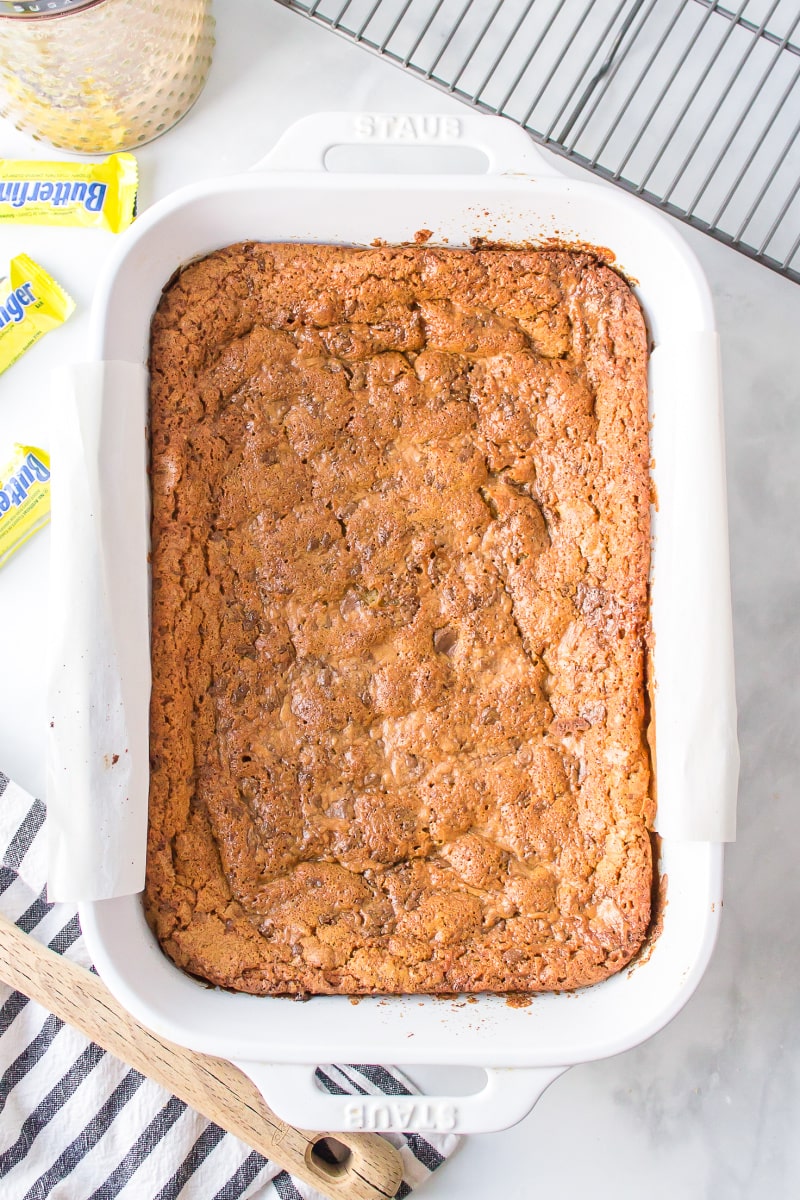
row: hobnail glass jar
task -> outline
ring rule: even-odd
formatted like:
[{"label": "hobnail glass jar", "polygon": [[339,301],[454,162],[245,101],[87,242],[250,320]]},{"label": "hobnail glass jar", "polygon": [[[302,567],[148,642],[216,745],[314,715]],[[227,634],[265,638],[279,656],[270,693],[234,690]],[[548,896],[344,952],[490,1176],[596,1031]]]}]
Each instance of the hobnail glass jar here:
[{"label": "hobnail glass jar", "polygon": [[12,120],[18,129],[67,150],[90,154],[130,149],[152,139],[176,123],[195,102],[208,76],[214,39],[210,0],[0,0],[0,114]]}]

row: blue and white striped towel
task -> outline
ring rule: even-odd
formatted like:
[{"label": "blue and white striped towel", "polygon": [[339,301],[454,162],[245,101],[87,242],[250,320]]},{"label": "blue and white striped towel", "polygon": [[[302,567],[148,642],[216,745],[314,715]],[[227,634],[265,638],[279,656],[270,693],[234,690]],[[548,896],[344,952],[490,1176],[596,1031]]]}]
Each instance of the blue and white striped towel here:
[{"label": "blue and white striped towel", "polygon": [[[213,1124],[36,1004],[0,983],[0,1196],[5,1200],[313,1200],[318,1193]],[[82,966],[90,967],[76,911],[68,905],[47,903],[45,888],[44,806],[0,773],[0,911],[36,939]],[[401,1151],[405,1175],[395,1196],[404,1198],[446,1159],[458,1143],[455,1135],[387,1135]],[[333,1092],[407,1094],[416,1090],[396,1068],[329,1065],[318,1073],[323,1085]]]}]

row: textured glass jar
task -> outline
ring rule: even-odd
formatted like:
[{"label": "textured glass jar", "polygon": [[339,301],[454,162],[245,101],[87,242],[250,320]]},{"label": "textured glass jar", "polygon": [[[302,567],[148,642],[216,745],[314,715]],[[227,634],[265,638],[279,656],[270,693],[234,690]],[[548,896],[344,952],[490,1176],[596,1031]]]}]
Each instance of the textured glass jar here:
[{"label": "textured glass jar", "polygon": [[196,100],[205,82],[211,62],[214,24],[208,0],[0,0],[0,114],[12,120],[18,129],[66,150],[95,154],[133,148],[158,136],[181,118]]}]

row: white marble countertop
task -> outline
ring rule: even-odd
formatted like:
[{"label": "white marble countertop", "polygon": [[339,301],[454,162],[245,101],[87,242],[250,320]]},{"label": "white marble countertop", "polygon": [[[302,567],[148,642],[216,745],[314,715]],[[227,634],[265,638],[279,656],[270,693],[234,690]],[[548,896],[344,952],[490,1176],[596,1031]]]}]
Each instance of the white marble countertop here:
[{"label": "white marble countertop", "polygon": [[[613,1059],[574,1068],[555,1083],[524,1122],[504,1133],[471,1137],[423,1190],[427,1200],[542,1194],[622,1200],[645,1194],[652,1200],[759,1200],[800,1195],[800,939],[797,846],[800,842],[800,807],[793,798],[800,719],[800,660],[797,527],[800,510],[800,376],[796,360],[800,329],[800,289],[703,236],[684,229],[710,280],[722,339],[736,656],[742,759],[738,842],[727,851],[725,913],[715,956],[697,992],[673,1023],[647,1043]],[[461,112],[457,102],[266,0],[216,0],[218,38],[211,78],[197,105],[179,126],[139,152],[142,208],[185,182],[249,167],[296,116],[324,109]],[[83,358],[92,287],[114,235],[22,227],[0,229],[0,262],[23,250],[40,259],[75,297],[79,309],[68,324],[47,338],[0,379],[0,451],[16,440],[48,447],[49,367]],[[42,684],[48,537],[40,535],[0,572],[0,767],[29,790],[42,795],[45,710]],[[48,151],[0,121],[0,155],[47,158]],[[436,1079],[442,1087],[453,1078],[448,1071]]]}]

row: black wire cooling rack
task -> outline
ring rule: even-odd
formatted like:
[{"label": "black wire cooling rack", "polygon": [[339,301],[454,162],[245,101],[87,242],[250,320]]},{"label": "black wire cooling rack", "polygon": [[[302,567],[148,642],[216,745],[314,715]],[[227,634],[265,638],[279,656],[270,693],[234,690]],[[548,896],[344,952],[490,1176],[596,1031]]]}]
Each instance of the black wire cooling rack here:
[{"label": "black wire cooling rack", "polygon": [[511,118],[527,129],[535,140],[800,283],[800,4],[793,0],[728,0],[730,8],[711,0],[277,0],[476,107]]}]

